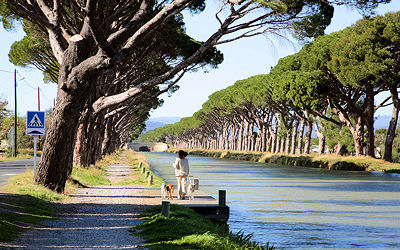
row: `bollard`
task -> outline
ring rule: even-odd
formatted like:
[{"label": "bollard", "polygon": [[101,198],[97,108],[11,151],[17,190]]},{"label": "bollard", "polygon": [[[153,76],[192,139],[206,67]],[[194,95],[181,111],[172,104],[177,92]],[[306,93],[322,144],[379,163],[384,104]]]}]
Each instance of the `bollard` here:
[{"label": "bollard", "polygon": [[194,183],[195,187],[194,190],[199,190],[199,179],[194,179]]},{"label": "bollard", "polygon": [[142,166],[142,162],[139,162],[138,165],[139,170]]},{"label": "bollard", "polygon": [[219,206],[226,206],[226,190],[219,190]]},{"label": "bollard", "polygon": [[148,171],[146,171],[145,176],[147,179],[150,174],[150,172]]},{"label": "bollard", "polygon": [[151,174],[148,178],[148,185],[152,185],[153,183],[153,177]]},{"label": "bollard", "polygon": [[170,202],[168,201],[162,201],[162,216],[169,218],[170,212]]},{"label": "bollard", "polygon": [[141,172],[143,175],[145,173],[145,169],[146,168],[142,167]]}]

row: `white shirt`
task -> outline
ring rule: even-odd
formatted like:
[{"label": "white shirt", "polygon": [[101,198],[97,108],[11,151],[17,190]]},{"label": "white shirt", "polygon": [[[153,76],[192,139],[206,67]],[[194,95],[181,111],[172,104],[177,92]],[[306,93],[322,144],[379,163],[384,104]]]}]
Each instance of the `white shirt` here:
[{"label": "white shirt", "polygon": [[186,158],[182,158],[182,159],[178,157],[173,164],[173,166],[175,169],[175,175],[178,176],[185,176],[189,175],[189,164],[187,159]]}]

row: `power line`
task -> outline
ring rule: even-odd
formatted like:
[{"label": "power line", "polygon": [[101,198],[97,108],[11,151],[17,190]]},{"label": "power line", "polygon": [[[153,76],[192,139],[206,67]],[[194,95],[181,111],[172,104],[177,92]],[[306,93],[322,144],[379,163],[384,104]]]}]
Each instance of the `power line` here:
[{"label": "power line", "polygon": [[2,70],[0,69],[1,72],[12,73],[14,73],[12,71]]},{"label": "power line", "polygon": [[36,90],[36,88],[32,86],[24,79],[22,81],[26,83],[30,88],[31,86],[31,88]]},{"label": "power line", "polygon": [[[49,102],[51,102],[51,101],[44,93],[42,89],[38,86],[39,89],[45,99]],[[22,79],[23,82],[28,85],[28,86],[34,90],[38,89],[37,88],[32,86],[33,85],[31,85],[24,79]],[[26,78],[24,77],[23,77],[17,70],[17,74],[22,78]]]},{"label": "power line", "polygon": [[31,88],[36,90],[36,88],[32,86],[26,81],[24,76],[23,76],[17,71],[18,76],[20,77],[19,81],[22,81],[26,84]]},{"label": "power line", "polygon": [[40,91],[45,99],[49,102],[53,102],[44,94],[43,90],[39,87]]}]

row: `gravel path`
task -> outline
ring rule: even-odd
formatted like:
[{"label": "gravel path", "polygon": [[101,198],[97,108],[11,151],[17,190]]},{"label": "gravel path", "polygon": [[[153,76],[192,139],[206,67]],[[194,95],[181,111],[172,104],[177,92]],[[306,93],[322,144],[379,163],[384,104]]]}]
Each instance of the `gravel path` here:
[{"label": "gravel path", "polygon": [[[134,249],[144,243],[143,239],[132,235],[127,230],[142,222],[137,216],[143,208],[147,205],[159,204],[159,200],[149,195],[149,189],[145,187],[117,186],[109,186],[97,186],[79,189],[75,194],[71,195],[72,199],[64,203],[58,205],[58,220],[42,222],[43,224],[21,234],[17,240],[8,244],[0,243],[0,248],[47,249]],[[129,165],[111,165],[108,170],[110,174],[110,180],[115,182],[128,177],[130,170]]]}]

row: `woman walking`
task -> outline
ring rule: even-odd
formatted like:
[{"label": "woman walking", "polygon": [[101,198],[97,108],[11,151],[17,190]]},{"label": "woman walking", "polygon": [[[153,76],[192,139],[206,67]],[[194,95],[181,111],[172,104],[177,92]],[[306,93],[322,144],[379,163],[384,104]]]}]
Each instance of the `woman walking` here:
[{"label": "woman walking", "polygon": [[183,150],[179,150],[178,155],[178,157],[173,164],[173,166],[175,169],[175,174],[177,179],[178,185],[178,199],[185,199],[187,178],[189,174],[189,165],[188,161],[185,157],[189,154]]}]

